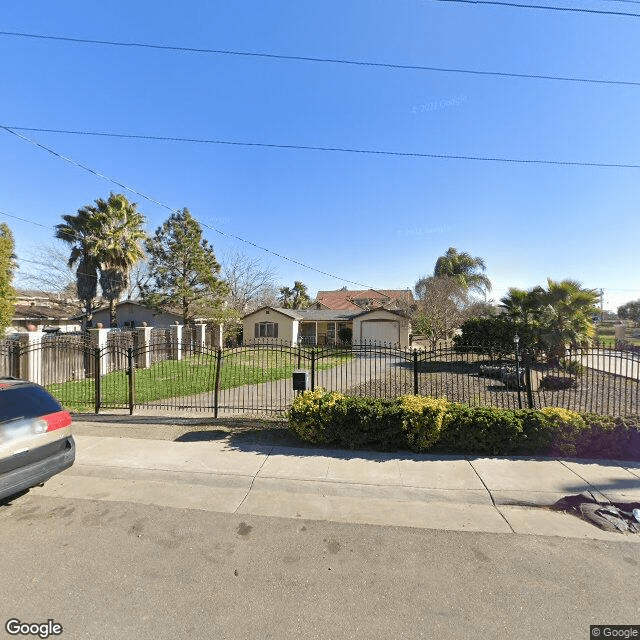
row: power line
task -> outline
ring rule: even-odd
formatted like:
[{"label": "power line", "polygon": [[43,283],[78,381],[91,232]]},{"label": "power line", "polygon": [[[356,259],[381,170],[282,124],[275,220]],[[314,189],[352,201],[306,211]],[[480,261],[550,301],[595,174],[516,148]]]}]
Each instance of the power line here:
[{"label": "power line", "polygon": [[[134,42],[126,42],[46,35],[5,31],[0,31],[0,35],[86,44],[160,50],[191,53],[263,58],[267,59],[335,64],[402,70],[465,74],[482,76],[505,77],[524,79],[547,80],[581,83],[633,86],[640,86],[640,81],[613,80],[543,74],[532,74],[482,70],[391,63],[348,59],[295,55],[273,54],[275,53],[185,47]],[[462,0],[445,0],[449,1],[464,1]]]},{"label": "power line", "polygon": [[[148,201],[158,205],[168,210],[173,213],[179,213],[179,210],[171,207],[110,177],[103,174],[59,153],[35,140],[33,140],[13,131],[9,128],[0,125],[0,128],[14,135],[22,140],[34,145],[62,160],[84,170],[89,172],[95,176],[112,183]],[[223,236],[237,240],[254,247],[279,258],[310,270],[346,283],[352,284],[369,289],[377,293],[382,293],[369,285],[347,279],[308,265],[300,261],[278,253],[239,236],[222,231],[205,223],[198,220],[200,225]],[[24,220],[35,224],[39,224],[32,221]]]},{"label": "power line", "polygon": [[433,0],[439,2],[445,2],[457,4],[488,5],[525,9],[544,10],[560,12],[572,12],[592,14],[609,15],[638,18],[640,18],[640,14],[631,12],[592,9],[572,7],[563,7],[551,5],[537,5],[506,2],[501,0]]},{"label": "power line", "polygon": [[[0,124],[0,128],[34,144],[55,155],[59,155],[41,144],[20,135],[16,131],[24,131],[72,135],[155,141],[265,148],[314,151],[334,152],[367,155],[475,161],[521,164],[532,164],[568,166],[639,169],[640,164],[612,163],[580,161],[570,161],[500,157],[469,155],[439,154],[422,152],[411,152],[341,147],[336,147],[257,142],[161,136],[137,134],[123,134],[119,133],[26,127]],[[137,192],[74,161],[64,157],[62,158],[100,177],[111,181],[135,193]]]},{"label": "power line", "polygon": [[48,229],[53,229],[53,227],[49,226],[30,220],[1,211],[0,210],[0,215],[1,215],[18,220],[25,222],[42,227]]}]

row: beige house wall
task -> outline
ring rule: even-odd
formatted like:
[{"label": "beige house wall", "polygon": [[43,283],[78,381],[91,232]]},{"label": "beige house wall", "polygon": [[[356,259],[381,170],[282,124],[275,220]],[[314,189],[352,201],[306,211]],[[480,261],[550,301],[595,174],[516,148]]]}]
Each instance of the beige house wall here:
[{"label": "beige house wall", "polygon": [[[294,346],[297,344],[298,337],[299,321],[272,309],[262,309],[244,318],[243,323],[243,342],[246,344],[251,342],[256,343],[267,343],[271,342],[288,343]],[[278,323],[278,334],[277,338],[255,338],[255,325],[258,323],[268,323]]]}]

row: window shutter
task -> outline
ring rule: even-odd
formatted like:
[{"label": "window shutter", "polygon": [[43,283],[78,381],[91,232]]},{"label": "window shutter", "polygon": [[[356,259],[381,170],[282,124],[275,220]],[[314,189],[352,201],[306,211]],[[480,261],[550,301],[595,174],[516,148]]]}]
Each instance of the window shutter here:
[{"label": "window shutter", "polygon": [[257,338],[259,337],[259,323],[255,323],[254,328],[255,329],[254,333],[254,337]]},{"label": "window shutter", "polygon": [[274,338],[278,338],[278,323],[274,323]]}]

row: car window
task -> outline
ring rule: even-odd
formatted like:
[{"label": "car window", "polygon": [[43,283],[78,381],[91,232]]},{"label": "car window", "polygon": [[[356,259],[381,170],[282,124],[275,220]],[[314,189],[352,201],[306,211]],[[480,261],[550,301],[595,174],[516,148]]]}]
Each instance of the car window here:
[{"label": "car window", "polygon": [[37,387],[24,386],[0,390],[0,422],[11,420],[21,417],[29,418],[54,413],[62,410],[62,406],[50,395],[45,391]]}]

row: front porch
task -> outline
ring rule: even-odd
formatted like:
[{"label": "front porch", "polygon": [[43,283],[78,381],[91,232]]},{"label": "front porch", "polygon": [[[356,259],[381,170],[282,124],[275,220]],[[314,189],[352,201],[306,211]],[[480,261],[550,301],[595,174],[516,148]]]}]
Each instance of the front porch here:
[{"label": "front porch", "polygon": [[334,346],[338,345],[349,344],[351,340],[341,340],[340,336],[344,329],[348,329],[352,332],[352,322],[324,321],[301,321],[299,325],[298,342],[300,344],[316,346]]}]

